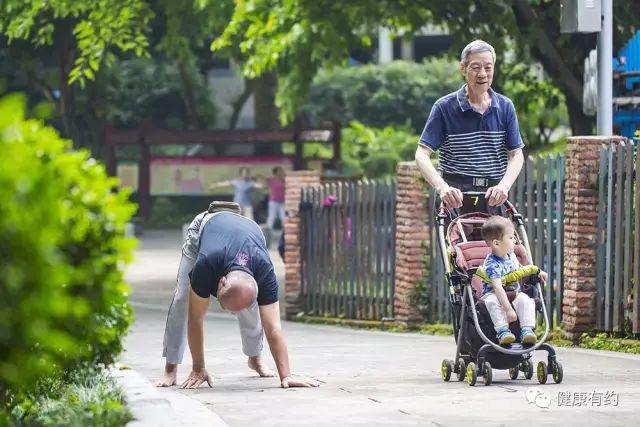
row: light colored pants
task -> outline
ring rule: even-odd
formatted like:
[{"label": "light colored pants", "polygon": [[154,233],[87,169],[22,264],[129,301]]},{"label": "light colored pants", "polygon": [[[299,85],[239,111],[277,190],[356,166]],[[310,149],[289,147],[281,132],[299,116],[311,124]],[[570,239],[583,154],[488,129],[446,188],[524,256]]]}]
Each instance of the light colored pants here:
[{"label": "light colored pants", "polygon": [[[183,245],[182,254],[177,276],[177,283],[167,317],[163,345],[163,357],[166,357],[166,362],[172,364],[181,364],[187,342],[188,301],[190,286],[189,273],[192,269],[196,261],[200,232],[205,223],[218,213],[210,214],[203,212],[195,217],[189,226]],[[255,301],[252,306],[236,314],[239,322],[243,353],[248,356],[258,356],[263,350],[263,330],[260,318],[258,305]]]},{"label": "light colored pants", "polygon": [[248,219],[254,220],[253,207],[253,206],[249,205],[251,206],[241,206],[240,209],[240,214],[245,217],[250,218]]},{"label": "light colored pants", "polygon": [[285,210],[285,206],[284,202],[279,202],[269,201],[268,206],[267,227],[271,230],[273,230],[276,218],[277,217],[279,218],[282,226],[284,226]]},{"label": "light colored pants", "polygon": [[[516,297],[513,301],[512,304],[519,320],[521,328],[524,327],[534,328],[535,324],[535,301],[526,294],[518,292]],[[481,299],[484,301],[491,318],[496,331],[508,327],[508,324],[505,310],[502,307],[495,293],[491,292],[484,295]]]}]

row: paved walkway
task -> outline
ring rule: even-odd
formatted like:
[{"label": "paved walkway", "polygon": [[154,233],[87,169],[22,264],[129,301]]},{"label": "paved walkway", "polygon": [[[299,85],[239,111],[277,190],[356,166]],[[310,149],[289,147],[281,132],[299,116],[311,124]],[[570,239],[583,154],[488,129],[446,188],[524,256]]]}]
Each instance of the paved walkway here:
[{"label": "paved walkway", "polygon": [[[214,377],[214,387],[194,390],[164,390],[160,392],[187,397],[192,407],[188,411],[201,422],[185,421],[184,425],[219,425],[225,423],[231,426],[280,426],[289,425],[328,426],[521,425],[587,425],[610,426],[638,425],[640,413],[640,357],[615,353],[558,348],[558,356],[564,367],[564,383],[541,386],[534,380],[510,380],[506,371],[494,370],[494,384],[487,388],[480,383],[474,387],[455,381],[444,383],[440,378],[439,369],[442,358],[452,358],[455,350],[453,338],[365,331],[285,322],[283,326],[289,345],[292,367],[295,373],[317,379],[323,384],[317,389],[279,389],[277,379],[259,379],[248,370],[245,357],[241,353],[237,323],[232,316],[215,312],[216,304],[211,304],[212,310],[206,321],[205,354],[208,368]],[[128,278],[133,287],[131,300],[136,308],[136,322],[127,340],[122,362],[150,382],[157,378],[163,366],[161,355],[163,327],[174,284],[179,255],[180,232],[146,232],[135,262],[128,271]],[[540,388],[550,399],[548,409],[527,401],[527,391],[534,387]],[[592,401],[576,406],[594,391],[603,397],[601,407]],[[186,379],[190,365],[188,350],[177,379]],[[617,399],[617,407],[603,398],[607,392]],[[175,409],[185,413],[184,404],[174,403]],[[276,268],[282,275],[282,265],[275,256]],[[542,359],[543,353],[534,355],[534,361]],[[208,417],[203,407],[212,412]]]}]

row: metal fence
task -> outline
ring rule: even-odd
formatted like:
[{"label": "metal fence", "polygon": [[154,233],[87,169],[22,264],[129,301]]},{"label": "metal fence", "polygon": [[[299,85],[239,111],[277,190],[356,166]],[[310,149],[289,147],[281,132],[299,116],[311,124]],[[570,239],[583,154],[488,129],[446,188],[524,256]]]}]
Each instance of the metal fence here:
[{"label": "metal fence", "polygon": [[[523,216],[532,254],[533,262],[549,274],[549,281],[545,291],[545,301],[552,325],[559,325],[562,319],[563,264],[564,170],[565,172],[564,155],[546,155],[544,156],[528,156],[522,171],[511,190],[509,199]],[[444,268],[437,239],[437,228],[435,222],[435,198],[432,192],[428,218],[428,227],[431,234],[426,288],[427,296],[427,305],[423,311],[427,321],[434,322],[450,322],[450,308],[448,292],[444,276]]]},{"label": "metal fence", "polygon": [[640,158],[631,143],[623,143],[600,148],[600,172],[598,185],[599,191],[597,251],[596,310],[596,326],[598,330],[618,332],[627,331],[640,332],[640,315],[639,292],[640,270],[640,243],[638,238],[640,233]]},{"label": "metal fence", "polygon": [[342,182],[326,183],[316,188],[303,188],[301,207],[301,307],[306,314],[324,315],[357,319],[380,320],[393,316],[393,307],[395,272],[395,209],[396,181],[375,181],[363,180],[355,182]]}]

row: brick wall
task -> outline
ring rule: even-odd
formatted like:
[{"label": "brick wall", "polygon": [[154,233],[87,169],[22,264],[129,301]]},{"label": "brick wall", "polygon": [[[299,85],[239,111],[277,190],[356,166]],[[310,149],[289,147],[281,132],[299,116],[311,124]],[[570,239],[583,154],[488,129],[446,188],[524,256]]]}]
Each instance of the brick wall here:
[{"label": "brick wall", "polygon": [[394,316],[397,321],[409,324],[418,322],[422,320],[420,314],[411,303],[414,288],[424,279],[425,273],[424,257],[426,253],[425,244],[429,245],[429,234],[426,224],[427,216],[427,207],[424,192],[427,185],[421,177],[417,167],[414,162],[403,162],[398,165],[397,172],[396,217],[397,222],[396,233],[396,274],[395,283]]},{"label": "brick wall", "polygon": [[564,270],[563,315],[563,335],[568,339],[577,340],[581,333],[594,327],[596,318],[595,306],[596,282],[596,241],[598,209],[599,148],[604,143],[613,143],[621,140],[621,138],[589,137],[573,137],[568,140],[566,155],[564,246]]},{"label": "brick wall", "polygon": [[285,268],[285,289],[286,315],[289,316],[297,314],[299,310],[298,301],[301,283],[301,278],[300,273],[301,267],[300,260],[300,226],[299,205],[301,198],[301,189],[306,186],[315,186],[320,184],[320,174],[316,171],[288,171],[285,180],[285,205],[286,215],[284,227],[285,237],[285,254],[284,258]]}]

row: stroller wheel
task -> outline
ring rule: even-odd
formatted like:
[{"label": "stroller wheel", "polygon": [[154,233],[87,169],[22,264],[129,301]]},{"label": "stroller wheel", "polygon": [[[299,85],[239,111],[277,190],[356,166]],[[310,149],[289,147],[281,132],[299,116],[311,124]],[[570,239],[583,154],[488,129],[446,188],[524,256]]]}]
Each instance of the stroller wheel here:
[{"label": "stroller wheel", "polygon": [[562,382],[563,376],[563,370],[562,365],[558,362],[553,361],[555,362],[552,364],[551,371],[554,382],[558,384]]},{"label": "stroller wheel", "polygon": [[445,382],[449,381],[454,368],[453,363],[454,362],[448,359],[444,359],[442,362],[441,367],[441,372],[442,378]]},{"label": "stroller wheel", "polygon": [[490,363],[488,362],[484,362],[483,373],[484,386],[489,386],[492,382],[492,368]]},{"label": "stroller wheel", "polygon": [[475,362],[471,362],[467,365],[466,372],[467,381],[470,386],[474,386],[476,384],[477,378],[477,370]]},{"label": "stroller wheel", "polygon": [[518,378],[519,372],[520,370],[518,366],[514,366],[516,367],[509,368],[509,375],[510,379],[515,380]]},{"label": "stroller wheel", "polygon": [[547,381],[548,372],[546,363],[542,361],[539,361],[537,367],[536,371],[538,382],[541,384],[545,384]]},{"label": "stroller wheel", "polygon": [[466,365],[464,361],[464,359],[460,358],[458,360],[457,369],[458,369],[457,373],[457,377],[458,381],[462,381],[465,379],[466,373]]},{"label": "stroller wheel", "polygon": [[521,367],[520,367],[526,379],[529,380],[533,377],[533,373],[534,369],[532,360],[528,359],[527,361],[523,362],[522,361]]}]

